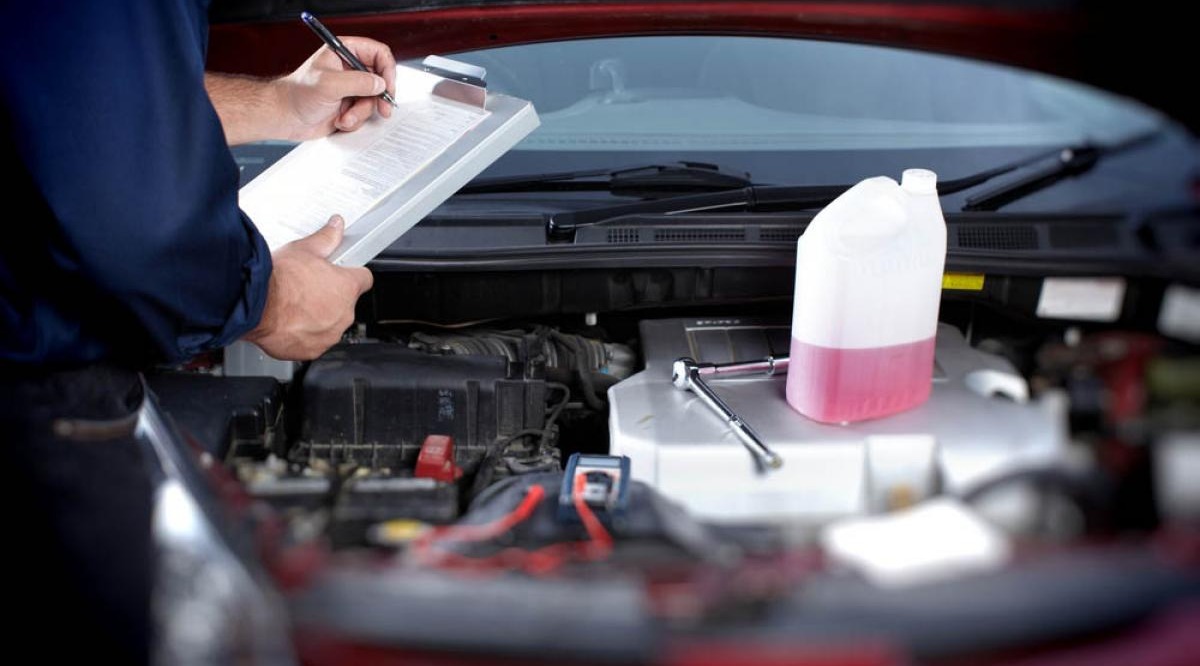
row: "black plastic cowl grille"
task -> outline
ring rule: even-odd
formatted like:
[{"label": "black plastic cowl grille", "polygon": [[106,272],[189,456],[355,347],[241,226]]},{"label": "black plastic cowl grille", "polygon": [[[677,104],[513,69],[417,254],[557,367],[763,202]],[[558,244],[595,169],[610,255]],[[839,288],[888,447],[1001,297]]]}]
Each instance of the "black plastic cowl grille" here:
[{"label": "black plastic cowl grille", "polygon": [[1036,229],[1029,225],[971,225],[959,227],[957,233],[958,247],[966,249],[1001,250],[1035,250],[1039,248],[1039,239]]}]

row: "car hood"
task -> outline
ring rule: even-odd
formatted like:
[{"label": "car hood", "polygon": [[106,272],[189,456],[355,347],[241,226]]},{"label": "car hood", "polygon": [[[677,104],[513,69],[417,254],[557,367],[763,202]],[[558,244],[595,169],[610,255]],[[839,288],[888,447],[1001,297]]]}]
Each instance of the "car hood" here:
[{"label": "car hood", "polygon": [[[648,34],[738,34],[787,36],[857,42],[933,51],[1017,66],[1070,78],[1137,99],[1169,114],[1195,131],[1200,128],[1198,106],[1184,85],[1162,85],[1163,77],[1148,74],[1191,61],[1183,51],[1187,22],[1144,2],[1133,7],[1108,3],[1006,1],[972,2],[604,1],[354,0],[324,0],[299,4],[318,13],[338,33],[370,36],[391,44],[401,58],[511,44],[589,37]],[[265,75],[288,71],[314,49],[313,37],[296,18],[300,7],[293,3],[238,0],[213,1],[209,69]]]}]

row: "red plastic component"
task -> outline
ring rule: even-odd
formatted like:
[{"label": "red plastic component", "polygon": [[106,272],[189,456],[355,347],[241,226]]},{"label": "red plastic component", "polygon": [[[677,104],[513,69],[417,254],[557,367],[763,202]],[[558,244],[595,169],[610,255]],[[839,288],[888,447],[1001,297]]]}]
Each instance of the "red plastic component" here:
[{"label": "red plastic component", "polygon": [[455,465],[453,440],[450,436],[440,435],[428,435],[422,445],[415,468],[415,476],[421,478],[430,478],[445,482],[453,482],[462,476],[463,471]]}]

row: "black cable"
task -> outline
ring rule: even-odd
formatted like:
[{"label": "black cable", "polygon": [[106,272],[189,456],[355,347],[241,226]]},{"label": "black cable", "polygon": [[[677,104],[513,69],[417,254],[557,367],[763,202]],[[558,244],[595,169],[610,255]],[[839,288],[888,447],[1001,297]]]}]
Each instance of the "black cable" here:
[{"label": "black cable", "polygon": [[581,392],[584,402],[593,410],[603,412],[607,410],[607,402],[597,396],[591,376],[591,370],[586,354],[572,338],[557,331],[551,331],[551,336],[570,350],[576,358],[576,373],[582,388]]},{"label": "black cable", "polygon": [[512,476],[489,485],[473,496],[468,505],[467,514],[476,508],[485,504],[496,496],[515,484],[520,482],[521,476]]},{"label": "black cable", "polygon": [[562,399],[552,407],[543,427],[539,429],[524,429],[513,434],[500,441],[490,448],[481,461],[477,470],[470,494],[472,503],[489,486],[494,475],[494,469],[497,461],[502,458],[508,447],[515,441],[521,438],[529,436],[540,435],[538,452],[544,451],[548,446],[552,428],[561,413],[568,403],[570,398],[570,388],[564,384],[553,382],[546,382],[547,387],[559,390],[563,393]]},{"label": "black cable", "polygon": [[562,399],[552,408],[543,428],[540,445],[543,449],[547,446],[549,437],[552,429],[556,421],[568,403],[571,395],[569,387],[564,384],[553,382],[546,382],[546,387],[560,390],[563,394]]},{"label": "black cable", "polygon": [[965,503],[974,504],[993,492],[1015,484],[1028,484],[1041,493],[1051,493],[1067,499],[1080,511],[1085,523],[1085,529],[1092,529],[1108,523],[1113,503],[1114,486],[1110,479],[1098,473],[1051,467],[1018,469],[986,481],[965,492],[961,497]]},{"label": "black cable", "polygon": [[1098,476],[1060,468],[1059,467],[1017,469],[988,480],[972,488],[962,495],[963,501],[971,503],[996,490],[1017,483],[1028,483],[1041,488],[1053,488],[1062,490],[1065,494],[1074,499],[1094,502],[1105,488]]},{"label": "black cable", "polygon": [[529,436],[545,434],[545,428],[529,428],[517,432],[509,436],[495,444],[494,448],[501,451],[513,442],[521,438]]}]

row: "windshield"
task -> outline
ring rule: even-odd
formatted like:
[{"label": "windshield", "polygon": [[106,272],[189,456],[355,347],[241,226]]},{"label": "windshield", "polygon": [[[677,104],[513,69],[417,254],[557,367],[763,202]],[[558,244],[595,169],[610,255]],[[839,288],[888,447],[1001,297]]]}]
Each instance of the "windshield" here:
[{"label": "windshield", "polygon": [[1160,117],[1140,105],[1062,80],[990,64],[918,52],[842,43],[754,37],[675,36],[595,39],[488,49],[458,54],[459,59],[486,67],[490,88],[533,101],[544,124],[518,147],[527,151],[796,151],[1061,145],[1083,141],[1114,142],[1153,127]]},{"label": "windshield", "polygon": [[[1074,212],[1148,209],[1177,204],[1188,191],[1188,165],[1198,164],[1191,137],[1157,112],[1131,100],[1062,79],[986,62],[893,48],[785,38],[708,35],[623,37],[539,43],[462,52],[451,57],[486,68],[489,89],[533,101],[543,124],[482,175],[496,177],[694,161],[714,164],[759,184],[838,185],[881,174],[896,177],[906,168],[921,167],[936,171],[942,181],[959,178],[1060,147],[1085,143],[1108,145],[1158,132],[1160,140],[1105,160],[1098,168],[1008,205],[1004,210]],[[942,199],[945,210],[961,210],[972,191]],[[572,197],[600,201],[607,195],[577,193]]]},{"label": "windshield", "polygon": [[[1111,145],[1152,134],[1156,139],[1105,158],[1099,165],[1003,206],[1005,211],[1092,213],[1152,211],[1192,205],[1192,176],[1200,167],[1194,138],[1159,113],[1134,101],[1066,80],[996,64],[893,48],[786,38],[711,36],[650,36],[572,40],[483,49],[447,55],[487,69],[488,89],[533,101],[542,125],[480,175],[485,179],[693,162],[717,165],[726,173],[760,185],[841,186],[881,174],[896,177],[906,168],[933,169],[943,183],[1078,144]],[[439,215],[474,215],[482,208],[536,214],[580,206],[602,206],[629,201],[638,190],[549,192],[534,185],[525,191],[454,197],[439,208]],[[253,177],[291,146],[250,146],[237,150],[245,181]],[[961,210],[983,189],[975,187],[941,197],[945,211]]]}]

